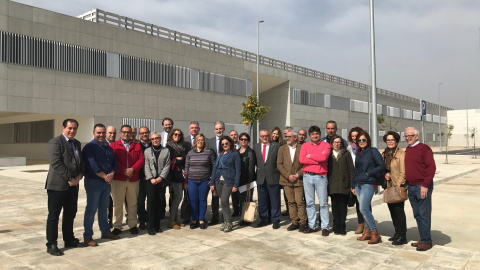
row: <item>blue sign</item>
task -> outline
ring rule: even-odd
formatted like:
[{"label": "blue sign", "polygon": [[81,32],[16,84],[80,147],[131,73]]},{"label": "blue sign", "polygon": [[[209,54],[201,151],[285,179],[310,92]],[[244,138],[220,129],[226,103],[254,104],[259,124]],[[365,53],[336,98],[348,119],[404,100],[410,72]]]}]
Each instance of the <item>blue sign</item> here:
[{"label": "blue sign", "polygon": [[425,100],[421,100],[420,103],[422,116],[426,116],[426,102]]}]

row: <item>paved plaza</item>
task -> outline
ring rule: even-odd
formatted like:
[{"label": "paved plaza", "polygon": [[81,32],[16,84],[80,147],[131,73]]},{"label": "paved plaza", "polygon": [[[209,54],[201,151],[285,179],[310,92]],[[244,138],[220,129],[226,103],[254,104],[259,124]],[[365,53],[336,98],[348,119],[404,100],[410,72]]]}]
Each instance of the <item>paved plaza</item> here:
[{"label": "paved plaza", "polygon": [[[354,208],[350,208],[347,220],[347,236],[332,235],[322,238],[321,233],[305,234],[294,231],[289,233],[286,229],[290,221],[282,216],[281,229],[273,230],[271,226],[260,228],[253,227],[240,228],[236,226],[232,232],[224,233],[219,230],[220,225],[210,227],[205,230],[184,228],[180,230],[166,230],[167,219],[162,221],[163,233],[151,237],[144,229],[138,236],[132,236],[125,226],[120,240],[115,241],[99,239],[100,233],[96,221],[94,225],[94,239],[98,240],[99,246],[64,250],[60,229],[59,246],[65,252],[65,256],[55,257],[46,253],[45,227],[47,214],[47,196],[44,186],[48,165],[36,165],[0,168],[0,269],[176,269],[480,269],[480,220],[478,199],[480,192],[480,160],[467,155],[449,155],[449,164],[444,164],[445,155],[436,154],[437,170],[433,195],[432,236],[434,247],[427,252],[419,252],[409,245],[393,246],[386,239],[393,234],[393,227],[387,206],[382,200],[381,194],[374,196],[373,211],[383,243],[376,245],[369,245],[365,242],[356,241],[353,231],[357,224]],[[85,191],[81,183],[78,204],[78,211],[74,226],[76,237],[83,240],[83,215],[86,202]],[[420,239],[408,200],[405,207],[407,217],[408,239],[410,243]]]}]

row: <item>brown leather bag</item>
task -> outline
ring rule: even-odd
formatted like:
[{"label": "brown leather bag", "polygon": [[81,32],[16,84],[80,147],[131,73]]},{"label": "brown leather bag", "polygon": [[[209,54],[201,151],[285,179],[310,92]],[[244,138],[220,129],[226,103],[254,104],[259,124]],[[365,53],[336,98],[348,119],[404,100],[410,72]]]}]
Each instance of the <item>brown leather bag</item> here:
[{"label": "brown leather bag", "polygon": [[393,180],[386,181],[387,183],[387,189],[385,189],[383,196],[385,204],[386,203],[396,203],[406,201],[408,198],[406,187],[402,186],[393,186],[392,181]]}]

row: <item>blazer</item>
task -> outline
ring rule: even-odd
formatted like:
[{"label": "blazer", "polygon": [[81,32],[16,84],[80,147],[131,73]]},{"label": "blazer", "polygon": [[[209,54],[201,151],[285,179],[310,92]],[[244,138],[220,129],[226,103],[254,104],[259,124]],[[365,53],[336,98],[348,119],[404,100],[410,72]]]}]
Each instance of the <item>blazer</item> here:
[{"label": "blazer", "polygon": [[357,149],[354,174],[352,186],[353,188],[357,184],[368,184],[375,185],[380,184],[377,178],[380,178],[380,174],[383,174],[385,169],[385,164],[382,157],[377,148],[373,147],[367,147],[361,154],[361,148]]},{"label": "blazer", "polygon": [[254,150],[256,154],[257,164],[257,184],[262,185],[266,181],[270,185],[278,185],[279,183],[280,173],[277,167],[277,157],[279,148],[279,144],[275,142],[270,142],[270,144],[267,159],[264,163],[262,155],[261,143],[259,143],[254,145]]},{"label": "blazer", "polygon": [[215,154],[216,159],[218,156],[217,148],[218,146],[216,142],[216,136],[213,137],[209,139],[207,139],[207,147],[211,149]]},{"label": "blazer", "polygon": [[[161,177],[163,183],[167,183],[170,169],[170,152],[168,148],[162,147],[160,150],[160,154],[157,161],[154,152],[153,147],[145,149],[145,164],[144,168],[145,176],[145,180],[149,181],[154,178]],[[158,172],[157,170],[158,167]]]},{"label": "blazer", "polygon": [[[405,173],[405,153],[402,149],[398,148],[397,148],[393,156],[393,158],[390,165],[390,173],[392,181],[394,186],[405,186],[406,188],[405,182],[406,184]],[[385,150],[382,155],[385,161]]]},{"label": "blazer", "polygon": [[351,181],[353,177],[354,170],[354,166],[351,154],[349,151],[343,148],[338,155],[336,159],[333,154],[333,149],[330,155],[328,162],[328,174],[327,172],[328,180],[328,194],[343,194],[348,195],[350,191],[351,187]]},{"label": "blazer", "polygon": [[45,189],[59,191],[66,191],[69,187],[68,181],[80,175],[84,171],[85,167],[81,151],[81,144],[78,140],[74,139],[74,145],[78,154],[78,167],[72,150],[64,135],[62,134],[50,140],[48,144],[47,149],[50,161],[49,169],[46,180]]},{"label": "blazer", "polygon": [[240,156],[238,152],[232,151],[224,160],[226,168],[219,168],[220,158],[224,155],[222,151],[218,157],[213,168],[210,186],[213,186],[219,183],[221,175],[222,177],[223,175],[225,183],[230,187],[238,188],[240,180],[241,172],[241,161]]},{"label": "blazer", "polygon": [[240,186],[256,181],[256,172],[255,168],[257,163],[255,153],[253,149],[247,146],[247,147],[246,151],[242,154],[240,154],[241,160],[241,174],[239,187]]},{"label": "blazer", "polygon": [[[277,158],[277,167],[280,173],[279,184],[285,186],[303,186],[303,165],[299,162],[299,157],[301,149],[301,145],[297,144],[294,157],[293,163],[292,164],[290,153],[290,145],[283,145],[279,147]],[[298,174],[298,179],[294,182],[290,182],[288,179],[291,174]]]}]

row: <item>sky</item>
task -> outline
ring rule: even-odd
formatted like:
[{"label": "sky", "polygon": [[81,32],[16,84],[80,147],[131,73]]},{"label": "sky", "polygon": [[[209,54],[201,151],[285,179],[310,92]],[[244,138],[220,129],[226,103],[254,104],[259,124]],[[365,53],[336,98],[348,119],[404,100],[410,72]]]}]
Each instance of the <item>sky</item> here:
[{"label": "sky", "polygon": [[[264,20],[260,27],[260,54],[265,56],[370,85],[370,0],[201,0],[138,0],[134,2],[123,0],[16,0],[22,3],[69,15],[76,16],[96,8],[168,28],[181,32],[252,52],[257,52],[257,21]],[[456,109],[480,109],[480,0],[382,0],[374,3],[375,22],[376,80],[377,87]]]}]

